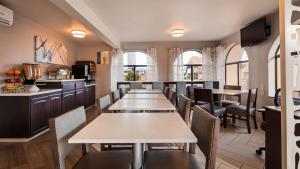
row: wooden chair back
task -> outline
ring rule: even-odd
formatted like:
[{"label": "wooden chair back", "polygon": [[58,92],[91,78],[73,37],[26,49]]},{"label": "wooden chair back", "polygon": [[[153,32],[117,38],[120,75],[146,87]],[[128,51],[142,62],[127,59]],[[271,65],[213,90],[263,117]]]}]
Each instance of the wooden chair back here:
[{"label": "wooden chair back", "polygon": [[206,160],[205,167],[205,169],[215,169],[218,143],[220,127],[220,119],[214,116],[202,109],[198,106],[195,106],[194,109],[192,120],[192,124],[191,129],[193,133],[194,133],[198,140],[197,144],[204,155]]},{"label": "wooden chair back", "polygon": [[163,92],[166,97],[170,96],[169,95],[170,88],[169,87],[165,87],[164,90],[164,92]]},{"label": "wooden chair back", "polygon": [[198,88],[194,88],[194,94],[195,100],[195,104],[200,104],[203,109],[208,112],[212,114],[213,115],[215,111],[214,112],[214,107],[213,94],[212,89],[206,89]]},{"label": "wooden chair back", "polygon": [[190,121],[191,119],[190,120],[191,109],[190,111],[191,107],[191,100],[185,96],[181,94],[181,95],[178,96],[178,112],[183,119],[186,123],[186,124],[190,125]]},{"label": "wooden chair back", "polygon": [[176,104],[176,92],[172,91],[174,90],[169,89],[168,98],[175,106]]},{"label": "wooden chair back", "polygon": [[76,109],[75,109],[55,118],[50,119],[49,122],[50,134],[52,146],[52,151],[54,162],[54,168],[57,169],[65,169],[65,163],[64,161],[67,155],[73,150],[76,145],[74,144],[70,144],[68,143],[68,139],[86,124],[86,117],[84,107],[80,107]]},{"label": "wooden chair back", "polygon": [[117,90],[112,92],[111,94],[113,103],[114,103],[118,100],[120,99],[120,91],[121,93],[120,89]]},{"label": "wooden chair back", "polygon": [[112,104],[111,97],[110,95],[105,95],[107,96],[104,96],[98,99],[97,101],[97,105],[98,109],[100,112],[99,114],[103,113],[108,111],[109,106]]},{"label": "wooden chair back", "polygon": [[251,108],[255,108],[256,109],[257,96],[258,92],[258,88],[254,88],[256,89],[249,89],[247,101],[247,113],[249,113]]}]

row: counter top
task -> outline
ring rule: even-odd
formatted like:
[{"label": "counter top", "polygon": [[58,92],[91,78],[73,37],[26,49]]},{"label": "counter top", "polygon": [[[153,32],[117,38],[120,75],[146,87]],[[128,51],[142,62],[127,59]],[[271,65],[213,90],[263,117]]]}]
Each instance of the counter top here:
[{"label": "counter top", "polygon": [[65,82],[80,81],[85,81],[85,79],[69,79],[65,80],[38,80],[35,82],[42,83],[44,82],[45,83],[48,82],[46,83],[51,82]]},{"label": "counter top", "polygon": [[33,96],[37,95],[50,93],[55,92],[59,92],[63,90],[61,89],[42,89],[38,92],[31,92],[33,93],[29,92],[25,92],[13,93],[0,93],[0,97],[3,96]]}]

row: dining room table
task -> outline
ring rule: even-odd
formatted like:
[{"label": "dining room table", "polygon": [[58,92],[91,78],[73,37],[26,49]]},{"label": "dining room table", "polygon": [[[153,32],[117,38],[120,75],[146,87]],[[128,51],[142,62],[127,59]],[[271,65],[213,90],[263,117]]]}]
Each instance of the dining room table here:
[{"label": "dining room table", "polygon": [[138,169],[142,168],[143,158],[143,154],[146,149],[148,143],[185,143],[185,150],[191,153],[195,153],[195,145],[197,142],[197,138],[178,113],[163,113],[106,113],[102,114],[95,119],[70,138],[68,140],[69,143],[76,144],[114,144],[112,143],[121,144],[133,144],[133,169]]},{"label": "dining room table", "polygon": [[124,99],[122,98],[117,101],[112,105],[110,106],[108,110],[113,111],[138,111],[142,112],[149,111],[176,111],[176,107],[167,99]]},{"label": "dining room table", "polygon": [[222,106],[222,100],[224,97],[225,96],[238,96],[244,94],[242,93],[247,93],[247,91],[243,90],[238,90],[222,89],[214,89],[212,90],[213,94],[214,94],[218,96],[218,103],[221,108]]},{"label": "dining room table", "polygon": [[141,93],[137,94],[126,94],[121,98],[124,99],[156,99],[161,100],[165,100],[168,98],[163,94],[150,94]]},{"label": "dining room table", "polygon": [[128,94],[162,94],[162,91],[161,90],[153,89],[132,89],[128,91]]}]

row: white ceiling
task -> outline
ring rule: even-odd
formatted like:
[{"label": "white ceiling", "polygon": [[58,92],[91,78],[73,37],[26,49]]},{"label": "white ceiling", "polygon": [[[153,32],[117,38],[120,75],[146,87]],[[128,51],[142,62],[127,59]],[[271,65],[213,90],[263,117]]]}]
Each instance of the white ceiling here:
[{"label": "white ceiling", "polygon": [[[154,41],[171,41],[175,40],[182,41],[194,41],[215,40],[219,40],[237,31],[248,23],[278,9],[278,0],[76,0],[79,1],[83,1],[110,30],[120,42]],[[183,28],[186,30],[186,34],[182,38],[174,39],[168,33],[173,28]]]},{"label": "white ceiling", "polygon": [[[0,3],[14,10],[18,14],[20,14],[29,18],[40,24],[45,26],[50,29],[75,42],[81,45],[86,45],[103,43],[103,41],[85,26],[62,11],[52,3],[48,0],[0,0]],[[80,39],[72,37],[71,32],[74,29],[79,29],[83,30],[87,32],[86,38]]]}]

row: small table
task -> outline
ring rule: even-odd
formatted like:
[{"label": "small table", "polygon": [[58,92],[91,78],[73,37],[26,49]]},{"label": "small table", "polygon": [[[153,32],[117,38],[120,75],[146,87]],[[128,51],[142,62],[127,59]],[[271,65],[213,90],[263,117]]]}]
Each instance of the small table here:
[{"label": "small table", "polygon": [[141,93],[143,94],[127,94],[121,99],[154,99],[163,100],[168,99],[164,96],[166,95],[160,94],[145,94]]},{"label": "small table", "polygon": [[223,96],[236,96],[240,95],[244,93],[246,93],[246,91],[241,90],[237,90],[221,89],[213,89],[213,94],[219,95],[218,96],[218,101],[220,108],[222,105],[222,101],[221,103]]},{"label": "small table", "polygon": [[160,94],[163,92],[160,90],[153,89],[155,90],[149,89],[131,89],[133,90],[129,90],[128,93],[131,94]]},{"label": "small table", "polygon": [[112,105],[109,108],[110,111],[176,111],[176,110],[175,106],[168,100],[166,99],[162,100],[164,99],[157,100],[159,99],[120,99]]},{"label": "small table", "polygon": [[[190,129],[185,123],[178,113],[141,113],[137,114],[131,113],[104,113],[97,118],[82,129],[68,140],[69,143],[84,144],[90,144],[97,143],[95,144],[112,143],[133,143],[133,159],[134,169],[140,169],[142,165],[143,155],[144,150],[143,149],[145,143],[180,143],[193,144],[197,143],[197,139]],[[190,152],[192,153],[196,150],[190,149]],[[196,146],[191,146],[192,149]]]}]

